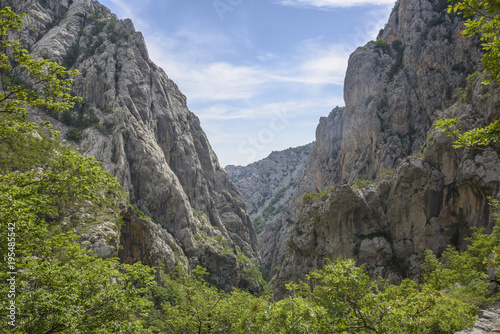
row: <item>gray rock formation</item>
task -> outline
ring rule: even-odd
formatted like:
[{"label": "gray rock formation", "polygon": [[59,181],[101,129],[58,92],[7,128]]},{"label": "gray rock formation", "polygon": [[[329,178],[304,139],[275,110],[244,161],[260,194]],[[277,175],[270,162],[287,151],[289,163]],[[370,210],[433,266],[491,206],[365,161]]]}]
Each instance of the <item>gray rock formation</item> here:
[{"label": "gray rock formation", "polygon": [[372,179],[386,170],[391,170],[407,156],[419,151],[425,140],[427,131],[435,119],[435,113],[448,107],[456,102],[455,89],[464,86],[466,77],[476,70],[480,52],[475,39],[465,39],[457,34],[463,27],[463,21],[443,12],[443,1],[434,0],[418,1],[400,0],[396,5],[384,30],[377,36],[377,40],[357,49],[350,57],[345,80],[344,93],[346,109],[335,109],[328,118],[321,121],[317,131],[317,145],[313,148],[304,179],[300,186],[303,193],[318,191],[343,182],[352,183],[357,179]]},{"label": "gray rock formation", "polygon": [[[476,70],[481,51],[475,39],[462,39],[457,33],[464,27],[461,18],[444,13],[447,1],[428,0],[420,1],[399,0],[396,4],[387,25],[374,42],[358,49],[351,55],[345,81],[344,96],[347,107],[334,109],[328,117],[321,120],[316,132],[316,142],[309,156],[305,172],[299,183],[294,202],[304,199],[301,206],[290,207],[283,218],[268,225],[260,237],[264,268],[275,276],[272,284],[279,297],[285,294],[282,284],[302,278],[308,271],[323,267],[325,258],[334,259],[340,256],[355,257],[360,264],[365,263],[374,275],[388,276],[392,281],[418,274],[418,256],[427,248],[439,251],[451,243],[461,247],[471,225],[491,228],[492,220],[487,197],[497,195],[500,184],[499,156],[497,151],[453,150],[450,139],[432,129],[432,124],[440,115],[462,118],[464,128],[486,124],[499,117],[498,87],[485,88],[476,82],[469,101],[451,106],[458,100],[455,90],[465,86],[467,76]],[[303,194],[318,193],[316,197]]]},{"label": "gray rock formation", "polygon": [[226,166],[225,168],[231,181],[235,184],[244,199],[248,212],[258,234],[264,228],[267,223],[282,216],[292,197],[296,189],[296,185],[298,180],[303,174],[308,156],[313,144],[309,144],[304,146],[271,153],[268,157],[247,166]]},{"label": "gray rock formation", "polygon": [[[428,248],[439,254],[450,244],[460,248],[465,247],[464,238],[470,236],[470,226],[479,226],[491,231],[494,221],[488,198],[497,195],[500,189],[500,153],[495,150],[452,149],[450,137],[430,128],[425,145],[419,153],[407,157],[393,170],[385,172],[373,181],[359,181],[352,185],[342,185],[332,188],[321,197],[317,196],[304,200],[295,224],[291,227],[281,262],[272,284],[278,296],[285,295],[284,284],[302,277],[309,272],[323,267],[325,259],[333,260],[340,256],[355,258],[359,264],[364,264],[373,276],[385,276],[395,283],[404,277],[419,277],[419,256]],[[480,78],[476,83],[471,104],[459,103],[442,112],[447,117],[459,118],[466,129],[484,125],[500,116],[500,105],[497,100],[500,93],[500,87],[493,86],[488,88],[479,84]]]},{"label": "gray rock formation", "polygon": [[[131,201],[152,219],[151,226],[129,219],[122,232],[121,240],[124,244],[123,259],[154,264],[162,260],[170,269],[185,256],[191,266],[201,265],[208,269],[211,281],[222,287],[239,287],[259,292],[261,285],[247,272],[257,270],[256,265],[260,260],[257,249],[257,239],[242,198],[221,167],[200,125],[199,119],[188,110],[185,97],[163,71],[150,60],[144,40],[140,32],[136,32],[130,19],[120,20],[105,7],[93,0],[31,0],[27,1],[2,1],[2,6],[9,5],[17,12],[27,12],[20,38],[31,52],[79,70],[80,74],[74,80],[73,91],[85,100],[73,110],[52,118],[55,127],[65,136],[79,141],[78,148],[85,154],[103,162],[105,168],[117,177],[130,196]],[[158,255],[152,260],[147,249],[155,249]],[[123,217],[131,216],[124,211]]]},{"label": "gray rock formation", "polygon": [[479,313],[479,319],[472,328],[466,329],[454,334],[479,334],[500,333],[500,302],[496,302],[491,305],[489,309],[485,310],[481,310]]},{"label": "gray rock formation", "polygon": [[[316,143],[311,151],[304,174],[300,181],[294,199],[298,200],[306,193],[318,192],[340,184],[353,184],[356,179],[374,180],[381,173],[392,170],[408,156],[419,151],[425,141],[427,132],[439,111],[451,106],[456,101],[455,90],[464,86],[467,76],[476,70],[480,52],[476,40],[463,38],[457,34],[463,28],[463,22],[458,17],[444,13],[447,2],[439,0],[414,1],[400,0],[396,4],[385,28],[377,35],[377,40],[357,49],[350,57],[344,87],[345,108],[335,108],[328,117],[321,119],[316,132]],[[260,235],[264,267],[269,270],[279,264],[283,255],[289,230],[297,218],[297,207],[291,207],[286,217],[270,226],[269,235]]]}]

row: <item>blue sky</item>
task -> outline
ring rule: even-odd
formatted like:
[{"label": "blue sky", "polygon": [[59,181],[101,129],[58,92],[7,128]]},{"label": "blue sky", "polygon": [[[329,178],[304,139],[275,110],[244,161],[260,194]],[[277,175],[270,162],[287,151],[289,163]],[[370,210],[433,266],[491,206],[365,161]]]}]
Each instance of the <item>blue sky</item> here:
[{"label": "blue sky", "polygon": [[137,30],[143,33],[152,60],[165,71],[187,97],[189,109],[197,115],[222,166],[230,164],[245,165],[265,157],[273,151],[306,144],[315,140],[315,130],[320,117],[325,116],[336,106],[343,106],[343,82],[349,55],[358,47],[373,39],[386,22],[395,0],[211,0],[100,0],[122,19],[131,17]]}]

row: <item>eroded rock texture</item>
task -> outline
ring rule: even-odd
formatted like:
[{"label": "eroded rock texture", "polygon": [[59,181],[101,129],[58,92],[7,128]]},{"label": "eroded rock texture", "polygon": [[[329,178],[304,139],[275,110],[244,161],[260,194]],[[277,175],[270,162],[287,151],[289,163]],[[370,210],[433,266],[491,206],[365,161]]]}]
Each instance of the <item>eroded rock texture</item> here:
[{"label": "eroded rock texture", "polygon": [[284,210],[288,205],[296,189],[297,181],[303,174],[308,156],[313,145],[309,144],[304,146],[273,152],[267,157],[259,161],[253,163],[247,166],[226,166],[225,168],[230,178],[234,183],[240,192],[244,200],[251,219],[255,223],[259,223],[263,226],[274,219],[281,217]]},{"label": "eroded rock texture", "polygon": [[294,198],[300,202],[304,194],[326,192],[315,198],[302,201],[302,205],[290,207],[284,218],[269,224],[260,237],[264,267],[275,276],[271,284],[279,297],[285,295],[284,284],[302,278],[308,272],[322,267],[326,259],[334,259],[340,256],[357,258],[359,264],[365,264],[374,276],[386,276],[396,283],[402,277],[418,275],[418,258],[427,247],[437,252],[451,244],[462,247],[470,226],[492,227],[492,217],[487,197],[497,195],[500,186],[499,151],[487,150],[452,149],[451,139],[431,129],[433,122],[440,116],[462,118],[464,128],[487,124],[500,116],[498,87],[483,87],[478,80],[472,84],[473,90],[465,103],[454,104],[458,99],[455,89],[465,87],[467,77],[476,70],[481,53],[476,40],[463,38],[457,34],[464,27],[461,18],[444,13],[446,2],[429,0],[419,1],[399,0],[396,5],[385,28],[373,42],[359,48],[350,57],[344,88],[346,107],[334,109],[329,116],[321,120],[316,132],[316,142],[309,156],[305,172]]},{"label": "eroded rock texture", "polygon": [[[185,97],[165,72],[151,61],[142,34],[136,31],[131,20],[120,20],[105,7],[92,0],[32,0],[28,1],[2,1],[2,6],[11,5],[18,13],[26,12],[25,23],[20,37],[31,52],[80,71],[74,82],[73,91],[85,100],[71,112],[53,116],[53,124],[63,135],[76,126],[82,137],[77,146],[83,153],[102,161],[106,169],[115,175],[129,194],[131,199],[151,220],[150,225],[127,219],[130,215],[124,212],[126,224],[122,231],[123,260],[140,261],[150,264],[164,263],[170,268],[182,262],[181,258],[186,257],[191,267],[198,265],[206,267],[210,273],[210,280],[220,286],[227,288],[235,286],[255,291],[262,289],[260,283],[247,274],[259,261],[256,235],[246,211],[243,200],[219,163],[196,116],[188,110]],[[153,259],[149,250],[155,250]]]}]

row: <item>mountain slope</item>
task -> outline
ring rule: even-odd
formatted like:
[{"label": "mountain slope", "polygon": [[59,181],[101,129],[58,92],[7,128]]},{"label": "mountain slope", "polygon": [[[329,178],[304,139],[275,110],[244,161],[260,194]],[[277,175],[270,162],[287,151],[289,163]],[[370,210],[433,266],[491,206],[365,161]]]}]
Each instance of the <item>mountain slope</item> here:
[{"label": "mountain slope", "polygon": [[[262,284],[254,278],[259,260],[256,235],[245,209],[244,203],[236,188],[229,180],[225,171],[221,168],[196,116],[188,110],[185,97],[163,71],[150,60],[143,37],[134,27],[130,20],[120,20],[105,7],[92,0],[57,1],[43,0],[26,2],[2,1],[2,6],[11,5],[15,11],[27,13],[21,39],[32,53],[60,62],[70,68],[78,68],[81,74],[75,78],[73,89],[75,94],[83,97],[84,101],[73,110],[61,115],[51,115],[54,126],[68,138],[76,142],[83,153],[102,161],[106,169],[115,175],[129,194],[131,199],[146,215],[151,217],[155,228],[143,226],[138,230],[129,224],[125,226],[122,241],[141,245],[145,247],[149,245],[143,238],[148,235],[161,244],[176,243],[170,246],[176,248],[187,258],[191,267],[201,265],[207,268],[212,282],[224,288],[235,286],[259,292]],[[161,258],[170,269],[179,261],[165,253],[154,261],[157,266]],[[146,262],[147,252],[130,251],[127,258]],[[47,117],[43,114],[31,116],[35,119]],[[122,247],[129,249],[133,246],[129,244]]]},{"label": "mountain slope", "polygon": [[267,223],[281,216],[291,199],[296,188],[297,181],[303,174],[312,143],[304,146],[271,153],[268,157],[247,166],[226,166],[225,168],[231,181],[235,184],[245,201],[246,206],[257,233],[260,233]]},{"label": "mountain slope", "polygon": [[[334,259],[339,256],[354,257],[361,263],[366,263],[374,276],[383,275],[396,281],[407,276],[418,275],[418,258],[427,247],[440,252],[449,242],[461,247],[470,225],[490,228],[493,222],[487,198],[497,194],[500,184],[499,155],[496,151],[453,150],[449,139],[431,129],[432,122],[444,114],[462,118],[464,127],[484,124],[499,117],[498,87],[483,88],[473,76],[467,83],[466,78],[476,70],[481,53],[476,40],[463,38],[457,34],[464,26],[460,18],[445,13],[446,1],[418,1],[400,0],[396,4],[388,23],[376,41],[358,49],[350,57],[344,88],[346,108],[337,108],[318,125],[316,142],[308,159],[306,170],[295,195],[296,200],[304,199],[302,205],[291,207],[282,219],[267,226],[261,237],[263,262],[266,269],[276,274],[273,287],[278,296],[285,294],[284,284],[298,279],[308,272],[323,266],[325,258]],[[472,92],[466,103],[452,106],[458,99],[454,92],[468,84]]]}]

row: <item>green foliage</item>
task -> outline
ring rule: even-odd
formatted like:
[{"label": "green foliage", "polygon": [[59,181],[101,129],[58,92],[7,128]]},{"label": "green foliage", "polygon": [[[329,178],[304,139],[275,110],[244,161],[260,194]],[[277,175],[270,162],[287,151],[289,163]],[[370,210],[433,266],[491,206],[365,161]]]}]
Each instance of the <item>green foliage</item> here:
[{"label": "green foliage", "polygon": [[271,220],[280,213],[286,210],[286,206],[280,203],[277,207],[276,205],[283,197],[288,190],[296,185],[296,181],[290,181],[288,185],[281,188],[274,194],[269,203],[264,209],[261,216],[257,217],[253,223],[258,235],[265,228],[266,222]]},{"label": "green foliage", "polygon": [[[454,148],[471,147],[479,149],[486,149],[500,142],[500,121],[497,120],[484,127],[480,127],[467,131],[463,131],[459,119],[441,119],[443,118],[437,120],[434,126],[435,128],[449,136],[454,138],[453,146]],[[470,103],[472,99],[474,85],[479,76],[481,75],[480,72],[475,72],[467,77],[466,86],[464,90],[459,89],[457,92],[459,96],[459,101],[463,103]]]},{"label": "green foliage", "polygon": [[69,48],[66,54],[63,58],[63,64],[66,68],[70,68],[73,67],[77,60],[80,54],[81,50],[80,49],[80,45],[77,43],[73,43]]},{"label": "green foliage", "polygon": [[477,79],[481,76],[480,72],[476,71],[468,76],[466,80],[466,85],[464,89],[460,88],[456,89],[455,93],[459,100],[459,102],[466,103],[471,103],[472,101],[474,85]]},{"label": "green foliage", "polygon": [[136,315],[140,316],[148,306],[148,301],[141,296],[152,281],[152,270],[139,264],[131,266],[118,264],[117,259],[105,260],[98,258],[86,251],[76,242],[77,236],[70,234],[61,234],[45,241],[42,247],[38,246],[23,264],[24,270],[16,277],[21,283],[22,291],[16,301],[19,317],[16,328],[12,333],[34,332],[39,333],[52,332],[75,333],[139,333],[144,332]]},{"label": "green foliage", "polygon": [[53,115],[66,125],[82,130],[92,126],[98,126],[100,121],[88,104],[84,102],[76,102],[73,108],[64,111],[59,115]]},{"label": "green foliage", "polygon": [[374,182],[369,180],[357,179],[356,180],[354,184],[353,183],[353,188],[356,189],[362,189],[374,184]]},{"label": "green foliage", "polygon": [[67,132],[65,137],[69,140],[78,143],[81,141],[82,137],[80,130],[76,129],[69,129]]},{"label": "green foliage", "polygon": [[498,37],[498,32],[500,24],[500,1],[496,0],[486,0],[482,1],[468,0],[449,0],[452,4],[447,8],[448,13],[455,13],[468,19],[465,23],[465,28],[460,34],[465,37],[479,36],[482,42],[484,53],[481,63],[484,67],[484,72],[490,75],[484,82],[486,84],[500,80],[500,40]]},{"label": "green foliage", "polygon": [[395,172],[394,170],[387,170],[383,172],[378,176],[382,179],[387,178],[385,177],[392,178]]},{"label": "green foliage", "polygon": [[[442,256],[442,261],[439,261],[435,255],[430,250],[426,250],[423,266],[423,279],[432,289],[443,290],[447,291],[449,296],[461,301],[474,305],[482,306],[487,303],[490,298],[489,283],[487,272],[488,268],[498,267],[500,263],[498,255],[500,247],[500,219],[497,214],[495,217],[496,224],[491,234],[485,234],[483,229],[475,229],[472,238],[469,239],[470,243],[465,251],[461,252],[450,246],[447,249]],[[498,210],[498,200],[491,200],[493,208]]]},{"label": "green foliage", "polygon": [[[500,0],[479,1],[471,0],[449,0],[452,4],[447,8],[448,13],[455,13],[468,19],[465,23],[465,29],[459,33],[464,37],[479,36],[482,43],[484,53],[480,64],[484,66],[484,72],[489,76],[481,83],[488,84],[500,80],[500,40],[498,37],[498,32],[500,24]],[[462,129],[457,127],[459,120],[455,119],[441,119],[435,124],[435,128],[456,139],[453,145],[455,148],[464,147],[472,147],[482,149],[496,145],[500,142],[500,121],[496,121],[486,126],[462,132]],[[467,85],[464,91],[459,91],[459,97],[462,102],[469,103],[472,97],[473,83],[480,74],[476,73],[467,78]]]},{"label": "green foliage", "polygon": [[263,221],[261,216],[259,216],[255,218],[253,222],[253,225],[257,234],[260,234],[264,229],[266,225],[267,224]]},{"label": "green foliage", "polygon": [[[71,75],[77,74],[54,63],[36,59],[20,46],[18,41],[0,40],[0,75],[1,79],[0,114],[0,257],[5,260],[0,263],[0,306],[2,310],[0,332],[20,333],[146,333],[140,320],[150,305],[143,295],[152,283],[153,270],[140,264],[130,265],[119,264],[117,259],[101,259],[94,256],[76,241],[80,238],[72,232],[61,233],[64,219],[70,219],[82,210],[96,213],[111,210],[119,226],[118,205],[127,198],[116,179],[102,169],[101,164],[70,149],[57,140],[58,132],[48,131],[57,139],[52,139],[36,124],[26,121],[27,109],[43,107],[57,113],[70,108],[80,99],[70,95]],[[7,7],[0,11],[0,35],[6,36],[9,29],[19,30],[22,19]],[[8,305],[14,310],[9,319],[4,315]]]},{"label": "green foliage", "polygon": [[390,69],[388,73],[388,82],[392,81],[394,77],[399,71],[403,66],[403,64],[404,52],[405,48],[400,40],[395,40],[392,44],[393,49],[396,51],[396,58],[394,63],[392,64]]},{"label": "green foliage", "polygon": [[480,127],[467,131],[462,131],[462,127],[459,125],[461,120],[454,118],[456,119],[439,119],[435,122],[434,127],[446,135],[454,138],[452,145],[455,148],[461,148],[466,147],[480,149],[484,150],[500,143],[500,121],[497,120],[484,127]]},{"label": "green foliage", "polygon": [[86,49],[84,56],[86,58],[88,58],[94,55],[96,52],[101,53],[104,51],[104,40],[100,35],[96,40],[90,47]]},{"label": "green foliage", "polygon": [[[477,306],[486,300],[488,282],[484,272],[488,263],[485,259],[499,248],[500,229],[496,228],[490,236],[477,231],[468,250],[462,254],[451,248],[443,254],[444,262],[439,261],[431,251],[426,251],[423,269],[423,284],[406,279],[399,286],[391,285],[383,279],[372,281],[364,269],[356,266],[353,260],[339,260],[327,264],[324,269],[309,274],[305,282],[287,285],[291,295],[280,301],[272,303],[268,296],[258,297],[236,290],[230,293],[218,290],[204,281],[205,269],[197,268],[190,277],[180,270],[170,276],[166,276],[163,283],[150,289],[150,301],[154,304],[147,321],[149,328],[158,333],[299,333],[303,334],[330,333],[453,333],[474,324]],[[494,205],[499,206],[498,201],[493,201]]]},{"label": "green foliage", "polygon": [[[316,271],[308,276],[308,284],[291,285],[291,289],[314,303],[324,313],[318,312],[322,319],[319,329],[312,333],[338,332],[375,333],[451,333],[472,324],[474,320],[475,308],[457,300],[448,297],[439,292],[423,288],[413,281],[404,280],[400,286],[390,285],[384,280],[371,281],[369,277],[362,268],[356,267],[353,260],[343,260],[339,259],[334,263],[330,263],[321,271]],[[453,318],[453,322],[447,321],[448,317]]]},{"label": "green foliage", "polygon": [[391,285],[383,279],[372,281],[363,268],[355,266],[354,261],[338,259],[336,262],[327,264],[323,270],[319,270],[307,275],[306,282],[286,285],[291,294],[286,298],[274,303],[269,300],[269,296],[257,297],[236,290],[230,293],[218,290],[202,280],[207,271],[201,268],[194,269],[192,276],[186,276],[182,269],[170,276],[166,276],[163,283],[150,289],[149,298],[154,306],[147,321],[149,328],[158,333],[270,333],[287,333],[308,334],[331,333],[453,333],[469,326],[475,321],[476,307],[466,303],[456,296],[437,290],[428,282],[422,285],[410,280],[404,280],[399,286]]},{"label": "green foliage", "polygon": [[208,284],[203,278],[207,273],[204,268],[197,267],[190,276],[186,276],[183,270],[179,267],[173,275],[165,277],[161,285],[150,290],[150,298],[153,302],[154,306],[147,321],[148,325],[154,332],[178,334],[203,333],[247,333],[247,329],[258,328],[260,322],[255,322],[255,317],[264,305],[268,305],[266,298],[257,298],[246,292],[235,291],[230,294],[220,290]]},{"label": "green foliage", "polygon": [[8,6],[0,10],[0,36],[5,36],[0,41],[0,113],[9,113],[24,117],[28,108],[45,108],[59,112],[72,107],[80,98],[71,96],[70,89],[72,81],[71,76],[78,74],[76,70],[68,71],[63,67],[54,62],[44,59],[37,59],[21,46],[19,41],[10,40],[6,38],[9,30],[19,30],[22,22],[21,15],[14,14]]},{"label": "green foliage", "polygon": [[384,53],[389,54],[391,50],[391,48],[389,44],[384,40],[382,39],[378,39],[375,43],[375,50],[380,50]]},{"label": "green foliage", "polygon": [[321,201],[323,197],[329,193],[331,193],[336,188],[332,187],[331,188],[326,190],[322,190],[318,193],[307,193],[303,195],[302,200],[303,203],[308,203],[317,202]]},{"label": "green foliage", "polygon": [[[62,220],[92,203],[94,211],[100,206],[118,211],[115,201],[123,199],[124,193],[114,178],[102,169],[100,164],[69,149],[56,141],[45,136],[36,137],[21,132],[0,143],[1,151],[7,154],[7,160],[0,170],[0,255],[4,259],[10,254],[16,255],[11,263],[2,262],[0,266],[0,304],[5,306],[14,299],[18,317],[14,333],[58,331],[64,333],[74,333],[77,328],[83,333],[94,333],[98,327],[101,333],[141,333],[141,326],[138,320],[147,304],[141,295],[153,277],[151,270],[139,265],[130,266],[119,265],[115,259],[107,260],[99,259],[82,249],[76,241],[78,237],[73,234],[54,234],[54,230],[60,229]],[[11,271],[16,271],[16,285],[18,293],[11,299],[7,299],[7,277]],[[25,157],[13,164],[8,163],[16,160],[15,151]],[[14,249],[8,247],[7,239],[16,241]],[[24,145],[37,141],[43,143],[32,147]],[[12,329],[2,321],[1,326]],[[37,148],[41,151],[31,151]]]}]

